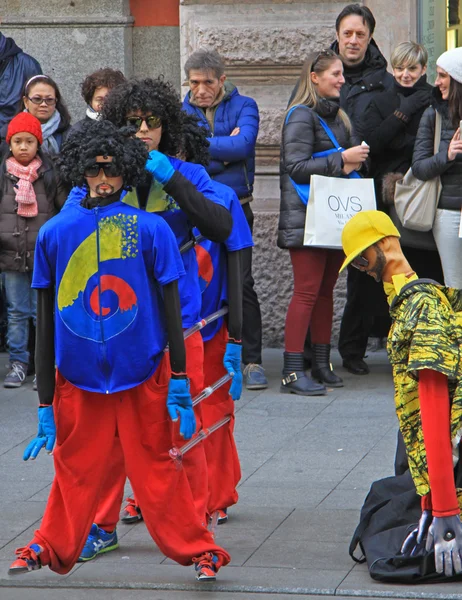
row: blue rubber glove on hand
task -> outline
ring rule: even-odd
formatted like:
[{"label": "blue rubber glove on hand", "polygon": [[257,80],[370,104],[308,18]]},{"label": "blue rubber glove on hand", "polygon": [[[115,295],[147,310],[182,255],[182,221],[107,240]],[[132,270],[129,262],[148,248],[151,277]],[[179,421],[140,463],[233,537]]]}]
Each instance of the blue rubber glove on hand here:
[{"label": "blue rubber glove on hand", "polygon": [[188,440],[195,434],[196,424],[192,401],[189,389],[189,381],[186,379],[175,379],[171,378],[169,384],[167,402],[167,408],[172,421],[177,421],[180,417],[180,435]]},{"label": "blue rubber glove on hand", "polygon": [[149,153],[149,157],[146,163],[145,168],[157,181],[163,185],[166,185],[176,171],[172,166],[167,156],[158,151],[154,150]]},{"label": "blue rubber glove on hand", "polygon": [[228,342],[226,348],[223,360],[223,364],[229,375],[233,377],[229,392],[233,400],[236,401],[240,399],[242,392],[242,385],[243,381],[241,367],[242,346],[239,344]]},{"label": "blue rubber glove on hand", "polygon": [[38,408],[38,431],[37,435],[27,446],[23,455],[23,460],[26,461],[30,458],[32,461],[36,458],[43,446],[44,446],[49,455],[52,453],[56,439],[56,429],[52,405],[48,406]]}]

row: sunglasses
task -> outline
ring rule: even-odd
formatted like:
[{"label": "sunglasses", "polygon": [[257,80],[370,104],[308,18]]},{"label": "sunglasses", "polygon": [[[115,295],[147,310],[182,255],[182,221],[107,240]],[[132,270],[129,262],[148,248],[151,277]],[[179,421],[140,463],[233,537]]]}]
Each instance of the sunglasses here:
[{"label": "sunglasses", "polygon": [[368,267],[369,263],[369,261],[364,257],[361,255],[356,256],[351,263],[351,265],[357,269],[361,270],[364,268]]},{"label": "sunglasses", "polygon": [[318,62],[321,58],[332,58],[336,57],[337,58],[338,56],[333,50],[329,49],[319,52],[319,53],[315,58],[312,63],[311,70],[311,72],[313,72]]},{"label": "sunglasses", "polygon": [[95,163],[85,168],[84,173],[85,177],[93,178],[98,176],[102,168],[106,177],[111,178],[120,176],[121,174],[119,167],[113,162],[106,163]]},{"label": "sunglasses", "polygon": [[52,106],[56,104],[57,101],[56,98],[43,98],[39,96],[29,97],[28,95],[27,97],[32,103],[36,105],[40,105],[44,103],[48,106]]},{"label": "sunglasses", "polygon": [[161,126],[162,122],[161,118],[156,116],[150,116],[148,117],[131,117],[127,118],[127,125],[130,126],[135,127],[138,132],[145,121],[149,130],[153,130],[158,128]]}]

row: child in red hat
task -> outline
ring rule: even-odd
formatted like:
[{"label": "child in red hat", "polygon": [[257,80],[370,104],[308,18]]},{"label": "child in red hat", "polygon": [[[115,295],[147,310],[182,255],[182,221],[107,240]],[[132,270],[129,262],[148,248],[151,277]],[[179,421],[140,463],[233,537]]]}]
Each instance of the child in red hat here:
[{"label": "child in red hat", "polygon": [[59,211],[66,198],[66,193],[60,184],[58,176],[52,162],[40,149],[42,142],[42,131],[40,121],[30,113],[22,112],[13,118],[8,126],[6,139],[11,151],[6,154],[0,166],[0,270],[4,275],[8,325],[7,338],[10,357],[10,369],[4,381],[4,387],[11,388],[21,387],[25,380],[29,361],[28,342],[30,317],[35,321],[36,311],[36,291],[30,288],[34,259],[35,244],[38,231],[43,224]]}]

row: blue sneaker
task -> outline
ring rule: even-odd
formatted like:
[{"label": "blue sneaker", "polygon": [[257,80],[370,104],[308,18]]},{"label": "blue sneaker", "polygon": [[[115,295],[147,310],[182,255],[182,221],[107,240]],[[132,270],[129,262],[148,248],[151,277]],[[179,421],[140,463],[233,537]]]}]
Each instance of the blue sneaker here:
[{"label": "blue sneaker", "polygon": [[253,363],[248,363],[244,368],[243,372],[244,384],[248,390],[253,390],[266,389],[268,386],[268,382],[266,376],[265,376],[263,367],[261,365]]},{"label": "blue sneaker", "polygon": [[112,551],[119,547],[116,529],[111,533],[109,533],[100,528],[95,524],[93,524],[88,537],[81,554],[77,562],[85,562],[94,559],[97,555]]}]

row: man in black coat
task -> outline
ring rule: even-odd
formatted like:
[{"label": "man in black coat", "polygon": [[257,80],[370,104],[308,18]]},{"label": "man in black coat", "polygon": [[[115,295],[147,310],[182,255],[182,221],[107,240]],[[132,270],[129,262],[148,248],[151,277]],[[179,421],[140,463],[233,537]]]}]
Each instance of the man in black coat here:
[{"label": "man in black coat", "polygon": [[[387,72],[387,62],[372,37],[375,27],[375,19],[369,8],[358,4],[350,4],[343,9],[336,19],[336,31],[337,39],[332,45],[332,49],[338,53],[344,66],[345,83],[341,89],[340,104],[349,116],[356,131],[361,132],[364,114],[369,104],[381,94],[393,86],[394,80],[391,74]],[[339,343],[339,351],[343,360],[343,366],[354,375],[365,375],[370,371],[363,358],[366,351],[368,339],[374,326],[379,329],[375,332],[380,337],[386,337],[388,330],[388,308],[382,288],[372,279],[356,269],[349,267],[347,283],[347,298],[341,325]]]}]

